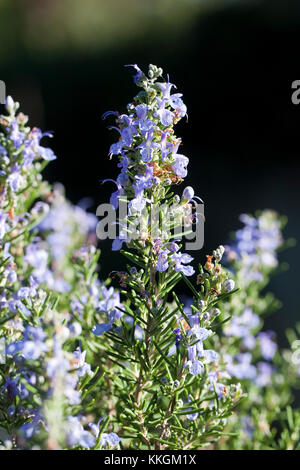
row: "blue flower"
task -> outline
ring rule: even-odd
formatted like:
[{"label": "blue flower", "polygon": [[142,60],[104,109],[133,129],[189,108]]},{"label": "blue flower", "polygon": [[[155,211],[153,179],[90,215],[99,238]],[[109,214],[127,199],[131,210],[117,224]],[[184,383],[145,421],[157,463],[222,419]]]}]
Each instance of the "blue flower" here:
[{"label": "blue flower", "polygon": [[173,86],[174,88],[174,84],[173,84],[168,81],[169,82],[161,83],[157,83],[157,85],[162,92],[162,96],[165,101],[168,102],[170,98],[170,93]]},{"label": "blue flower", "polygon": [[160,109],[156,112],[159,117],[162,124],[166,127],[168,127],[172,125],[174,120],[174,115],[170,110],[166,109]]},{"label": "blue flower", "polygon": [[187,175],[187,167],[189,160],[188,158],[182,155],[178,154],[176,154],[175,157],[175,162],[172,166],[173,169],[177,176],[181,178],[185,178]]},{"label": "blue flower", "polygon": [[95,325],[92,330],[92,333],[96,335],[96,336],[100,336],[105,333],[109,331],[112,327],[112,323],[110,322],[108,323],[104,323]]},{"label": "blue flower", "polygon": [[67,444],[71,447],[80,446],[84,448],[91,448],[95,446],[96,440],[94,436],[89,431],[85,431],[78,417],[69,416],[67,419]]},{"label": "blue flower", "polygon": [[255,379],[255,384],[259,387],[264,387],[271,384],[272,373],[274,372],[274,368],[269,363],[265,362],[259,362],[256,367],[257,369],[257,376]]},{"label": "blue flower", "polygon": [[203,350],[202,355],[205,358],[208,363],[210,363],[214,362],[218,360],[220,356],[219,355],[216,351],[212,350]]},{"label": "blue flower", "polygon": [[81,377],[91,372],[91,367],[85,360],[86,355],[86,351],[81,351],[81,347],[80,346],[74,351],[73,355],[74,354],[75,361],[71,361],[73,366],[76,370],[78,376]]},{"label": "blue flower", "polygon": [[170,135],[169,131],[168,130],[166,131],[161,133],[160,149],[161,151],[162,157],[162,161],[165,161],[169,154],[172,152],[173,148],[173,144],[167,140]]},{"label": "blue flower", "polygon": [[118,188],[117,191],[113,192],[110,198],[110,204],[116,209],[118,209],[119,203],[119,197],[123,194],[123,190],[122,186],[119,182],[112,179],[104,179],[106,180],[101,180],[101,183],[106,183],[104,182],[110,181],[116,184],[117,188]]},{"label": "blue flower", "polygon": [[233,290],[235,286],[235,284],[234,280],[228,279],[227,278],[224,282],[224,288],[226,292],[229,292]]},{"label": "blue flower", "polygon": [[195,335],[198,340],[202,342],[203,341],[209,337],[211,335],[212,331],[201,327],[196,326],[192,328],[191,328],[188,333],[190,335]]},{"label": "blue flower", "polygon": [[193,275],[195,271],[193,267],[191,266],[186,266],[186,264],[190,263],[193,259],[190,255],[178,252],[177,252],[172,255],[172,260],[175,264],[174,268],[176,272],[182,272],[184,275],[189,276]]},{"label": "blue flower", "polygon": [[24,184],[24,179],[20,173],[20,168],[17,166],[15,166],[12,171],[12,173],[8,176],[7,180],[9,184],[12,191],[15,192],[16,192],[20,190]]},{"label": "blue flower", "polygon": [[133,188],[135,192],[135,196],[138,197],[142,195],[143,195],[144,190],[149,188],[152,187],[153,183],[153,169],[152,167],[147,165],[145,171],[145,175],[136,175],[135,178],[135,183],[133,186]]},{"label": "blue flower", "polygon": [[116,155],[121,154],[123,147],[123,142],[121,140],[116,143],[112,144],[110,147],[109,153],[110,159],[112,155]]},{"label": "blue flower", "polygon": [[277,349],[277,345],[272,339],[274,336],[274,332],[270,331],[266,332],[263,332],[259,333],[258,338],[261,350],[262,356],[265,360],[272,360],[274,356]]},{"label": "blue flower", "polygon": [[144,75],[140,68],[136,65],[138,64],[129,64],[124,66],[129,67],[133,67],[137,72],[134,77],[134,83],[137,84],[138,84],[139,80],[144,77]]},{"label": "blue flower", "polygon": [[115,446],[119,444],[120,441],[121,443],[121,439],[116,433],[112,432],[110,433],[103,433],[101,436],[100,442],[102,447],[104,447],[107,445],[114,447]]},{"label": "blue flower", "polygon": [[27,422],[21,426],[19,430],[21,434],[22,434],[28,439],[30,439],[34,434],[38,434],[40,429],[41,418],[38,414],[34,414],[30,422]]},{"label": "blue flower", "polygon": [[156,266],[156,270],[160,272],[163,272],[167,270],[169,266],[168,259],[168,253],[165,251],[161,251],[161,252],[158,257],[158,260]]},{"label": "blue flower", "polygon": [[196,359],[194,361],[189,364],[189,372],[193,375],[202,375],[204,371],[204,366],[202,362]]},{"label": "blue flower", "polygon": [[147,132],[145,138],[146,136],[146,140],[141,143],[141,144],[136,147],[141,150],[140,151],[140,152],[142,159],[143,162],[152,162],[153,152],[156,148],[159,148],[159,144],[153,141],[153,132]]},{"label": "blue flower", "polygon": [[19,125],[16,119],[14,119],[11,123],[10,135],[9,136],[15,147],[17,149],[21,146],[24,140],[24,133],[20,131],[19,126]]},{"label": "blue flower", "polygon": [[255,366],[251,364],[252,356],[250,353],[240,353],[233,358],[230,356],[225,357],[227,364],[227,370],[230,375],[231,376],[235,377],[240,380],[247,379],[254,380],[256,376],[256,370]]},{"label": "blue flower", "polygon": [[172,108],[176,110],[176,114],[181,117],[183,117],[186,115],[187,109],[186,105],[183,102],[181,98],[183,94],[177,93],[172,95],[171,94],[169,102]]}]

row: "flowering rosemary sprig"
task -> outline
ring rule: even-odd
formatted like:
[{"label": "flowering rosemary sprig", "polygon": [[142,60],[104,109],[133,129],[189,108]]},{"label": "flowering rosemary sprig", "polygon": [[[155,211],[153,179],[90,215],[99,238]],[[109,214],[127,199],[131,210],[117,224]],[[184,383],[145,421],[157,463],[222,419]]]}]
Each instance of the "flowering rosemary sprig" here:
[{"label": "flowering rosemary sprig", "polygon": [[[224,249],[220,246],[208,260],[199,277],[199,289],[195,288],[188,279],[195,271],[189,264],[193,259],[190,255],[181,252],[181,243],[171,232],[185,220],[189,226],[197,222],[193,209],[197,204],[192,187],[185,188],[181,198],[171,192],[171,187],[182,182],[187,174],[188,158],[178,153],[181,141],[175,136],[173,127],[187,112],[180,93],[171,93],[174,84],[162,80],[162,69],[149,65],[148,77],[134,64],[136,72],[134,81],[142,90],[128,106],[128,115],[110,111],[105,116],[113,115],[116,119],[119,141],[111,146],[109,154],[118,156],[121,172],[116,182],[117,191],[112,194],[110,202],[116,209],[123,200],[128,201],[128,212],[125,218],[119,220],[121,235],[113,242],[113,250],[120,249],[125,242],[127,248],[121,251],[135,266],[128,266],[128,272],[113,272],[120,279],[121,293],[125,299],[123,307],[109,317],[109,321],[95,325],[93,333],[99,336],[106,335],[106,354],[115,365],[111,374],[117,411],[116,421],[121,425],[125,445],[140,448],[197,448],[221,435],[224,423],[222,417],[229,412],[242,395],[238,386],[231,389],[227,376],[222,373],[222,359],[217,352],[208,348],[219,311],[216,307],[218,300],[229,295],[234,288],[234,284],[220,264]],[[183,277],[195,295],[191,313],[187,315],[174,291],[175,286]],[[172,211],[172,221],[161,229],[160,223]],[[153,206],[158,207],[159,217],[153,216]]]}]

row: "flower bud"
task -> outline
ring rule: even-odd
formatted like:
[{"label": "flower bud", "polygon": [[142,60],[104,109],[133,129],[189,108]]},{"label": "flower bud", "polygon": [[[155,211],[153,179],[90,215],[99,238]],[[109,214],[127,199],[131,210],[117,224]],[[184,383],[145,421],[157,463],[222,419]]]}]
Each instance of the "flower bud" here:
[{"label": "flower bud", "polygon": [[216,317],[216,316],[220,315],[221,312],[220,309],[216,308],[215,307],[212,311],[212,315]]},{"label": "flower bud", "polygon": [[190,186],[189,186],[185,188],[182,195],[182,202],[187,202],[191,200],[194,196],[194,189]]},{"label": "flower bud", "polygon": [[12,114],[14,111],[15,104],[14,101],[11,96],[7,96],[6,101],[6,108],[9,113]]},{"label": "flower bud", "polygon": [[15,407],[13,406],[9,406],[7,410],[7,412],[8,416],[12,417],[15,413]]},{"label": "flower bud", "polygon": [[134,275],[137,274],[137,268],[135,267],[131,267],[130,270],[130,274]]},{"label": "flower bud", "polygon": [[214,251],[213,254],[217,261],[220,261],[222,258],[225,251],[225,248],[221,245],[217,248],[218,249]]},{"label": "flower bud", "polygon": [[230,279],[226,279],[224,283],[224,287],[225,291],[229,292],[233,290],[235,286],[235,282],[234,281]]},{"label": "flower bud", "polygon": [[39,217],[44,216],[48,214],[50,209],[48,204],[43,202],[39,201],[34,206],[31,211],[33,217]]}]

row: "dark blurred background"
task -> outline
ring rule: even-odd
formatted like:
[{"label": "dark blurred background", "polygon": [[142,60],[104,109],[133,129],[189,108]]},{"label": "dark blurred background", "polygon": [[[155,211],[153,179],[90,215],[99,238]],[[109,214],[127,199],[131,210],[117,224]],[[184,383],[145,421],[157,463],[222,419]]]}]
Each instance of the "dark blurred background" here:
[{"label": "dark blurred background", "polygon": [[[85,196],[92,196],[96,205],[107,201],[113,188],[108,184],[101,187],[99,180],[117,175],[116,160],[109,161],[107,154],[110,144],[116,140],[116,134],[108,131],[100,116],[104,111],[117,109],[124,112],[126,105],[137,92],[132,79],[132,71],[123,65],[135,63],[146,69],[149,63],[161,66],[183,94],[188,107],[189,121],[182,120],[177,127],[177,134],[183,138],[182,152],[191,159],[186,183],[193,186],[206,205],[205,248],[195,256],[200,260],[221,243],[226,243],[230,232],[240,226],[238,219],[240,213],[272,208],[289,217],[284,236],[300,239],[299,209],[300,191],[299,179],[300,159],[300,107],[291,103],[291,83],[300,78],[299,56],[300,50],[300,2],[291,0],[125,0],[0,0],[0,79],[6,82],[7,92],[22,103],[22,110],[30,116],[31,124],[56,133],[51,144],[59,159],[50,165],[45,176],[52,182],[61,181],[66,187],[68,197],[74,202]],[[284,305],[268,324],[282,337],[284,330],[298,320],[300,307],[298,266],[300,262],[298,247],[283,252],[281,260],[290,263],[290,269],[272,280],[271,287]],[[120,255],[110,251],[111,242],[102,242],[101,277],[122,266]]]}]

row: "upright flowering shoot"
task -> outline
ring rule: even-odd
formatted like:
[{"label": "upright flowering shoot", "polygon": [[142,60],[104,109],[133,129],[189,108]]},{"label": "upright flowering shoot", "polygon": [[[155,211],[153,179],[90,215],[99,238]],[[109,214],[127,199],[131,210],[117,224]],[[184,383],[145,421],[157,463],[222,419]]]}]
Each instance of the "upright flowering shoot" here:
[{"label": "upright flowering shoot", "polygon": [[[199,223],[199,199],[190,185],[184,188],[181,197],[171,192],[171,187],[182,183],[187,174],[188,158],[179,152],[181,140],[175,136],[173,126],[188,113],[180,93],[175,92],[175,86],[169,80],[163,81],[161,69],[150,64],[147,76],[134,64],[135,84],[142,89],[129,105],[127,114],[108,111],[103,117],[114,116],[117,125],[110,128],[118,133],[119,140],[110,147],[110,158],[118,158],[121,171],[115,183],[118,190],[113,192],[110,201],[114,208],[120,207],[119,236],[113,243],[113,250],[120,250],[135,266],[128,266],[126,272],[114,271],[112,276],[120,282],[122,302],[104,323],[96,324],[92,330],[103,344],[103,349],[110,362],[110,382],[116,402],[117,415],[113,417],[123,431],[123,446],[131,448],[197,448],[219,437],[224,425],[222,416],[229,412],[242,394],[238,386],[231,390],[219,353],[210,348],[219,311],[216,307],[219,297],[230,296],[235,286],[219,263],[225,248],[219,247],[201,270],[204,286],[200,280],[196,288],[188,279],[195,271],[191,264],[193,257],[182,251],[182,235],[193,233],[193,226]],[[183,278],[194,295],[190,313],[186,311],[174,291],[176,285]],[[121,206],[124,202],[129,204],[125,216]]]},{"label": "upright flowering shoot", "polygon": [[148,77],[135,65],[135,82],[142,90],[128,106],[128,115],[110,111],[105,113],[104,117],[115,116],[117,126],[109,127],[118,133],[119,141],[111,145],[109,155],[118,157],[121,170],[116,182],[117,190],[112,194],[110,202],[116,208],[124,201],[128,201],[128,214],[120,220],[120,236],[113,242],[113,250],[119,250],[125,241],[128,247],[151,251],[154,271],[163,272],[174,268],[176,272],[182,272],[189,277],[195,272],[189,264],[192,260],[191,256],[180,252],[180,246],[175,242],[176,234],[180,240],[183,225],[190,228],[197,218],[193,210],[197,204],[193,189],[189,187],[185,189],[181,199],[170,192],[171,185],[182,183],[187,173],[188,158],[178,153],[181,140],[175,136],[173,126],[186,114],[187,110],[180,93],[171,93],[175,87],[171,82],[162,82],[162,69],[150,65]]}]

